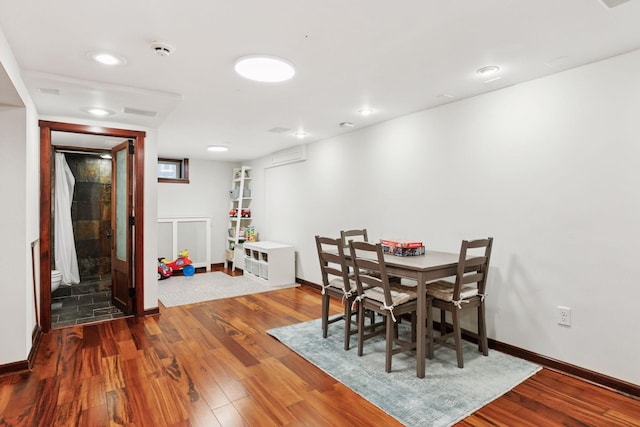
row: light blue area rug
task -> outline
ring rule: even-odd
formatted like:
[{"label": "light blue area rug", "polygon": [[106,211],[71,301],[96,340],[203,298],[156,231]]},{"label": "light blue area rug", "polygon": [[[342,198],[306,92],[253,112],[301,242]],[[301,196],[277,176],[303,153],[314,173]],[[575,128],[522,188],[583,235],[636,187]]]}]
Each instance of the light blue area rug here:
[{"label": "light blue area rug", "polygon": [[244,276],[230,276],[222,272],[212,272],[195,274],[191,276],[171,276],[166,279],[158,281],[158,298],[165,307],[170,307],[238,296],[271,291],[286,288],[300,286],[295,283],[279,286],[271,286]]},{"label": "light blue area rug", "polygon": [[426,359],[426,374],[424,379],[416,378],[415,351],[393,355],[391,374],[384,371],[385,352],[383,335],[365,341],[363,357],[357,357],[357,337],[352,337],[351,349],[345,352],[343,348],[343,323],[339,322],[329,325],[328,339],[321,338],[321,320],[316,320],[270,330],[267,332],[276,338],[316,366],[407,426],[447,426],[452,425],[503,394],[541,369],[538,365],[492,350],[487,358],[477,351],[477,346],[464,341],[464,369],[458,369],[454,350],[436,345],[434,360]]}]

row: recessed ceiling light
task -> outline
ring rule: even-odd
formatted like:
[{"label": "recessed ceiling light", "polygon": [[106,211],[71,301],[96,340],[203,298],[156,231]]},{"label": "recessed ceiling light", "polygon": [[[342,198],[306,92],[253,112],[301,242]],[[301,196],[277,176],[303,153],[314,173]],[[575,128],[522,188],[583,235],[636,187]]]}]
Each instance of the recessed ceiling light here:
[{"label": "recessed ceiling light", "polygon": [[368,107],[364,107],[357,111],[363,116],[367,116],[373,114],[374,110]]},{"label": "recessed ceiling light", "polygon": [[100,107],[89,107],[84,109],[84,111],[89,113],[90,114],[95,116],[102,117],[114,114],[114,112]]},{"label": "recessed ceiling light", "polygon": [[299,132],[295,132],[293,135],[300,139],[302,139],[309,135],[308,134],[302,131],[297,131]]},{"label": "recessed ceiling light", "polygon": [[126,64],[126,60],[119,56],[106,52],[88,52],[88,57],[97,62],[101,64],[111,66],[122,65]]},{"label": "recessed ceiling light", "polygon": [[228,147],[227,146],[219,145],[212,145],[207,147],[208,151],[215,152],[226,152],[228,151]]},{"label": "recessed ceiling light", "polygon": [[262,82],[281,82],[291,79],[295,74],[295,68],[292,63],[285,59],[268,55],[250,55],[239,58],[235,63],[234,67],[236,72],[241,76],[251,80]]},{"label": "recessed ceiling light", "polygon": [[478,69],[476,73],[482,76],[486,76],[494,74],[500,70],[499,66],[491,65],[490,66],[486,66]]},{"label": "recessed ceiling light", "polygon": [[345,128],[350,128],[354,127],[354,123],[350,122],[341,122],[339,125],[340,127]]}]

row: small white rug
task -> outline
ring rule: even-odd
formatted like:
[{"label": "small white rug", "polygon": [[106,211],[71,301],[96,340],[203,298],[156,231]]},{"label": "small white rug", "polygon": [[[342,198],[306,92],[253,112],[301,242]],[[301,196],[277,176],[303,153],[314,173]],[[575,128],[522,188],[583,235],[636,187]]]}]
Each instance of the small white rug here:
[{"label": "small white rug", "polygon": [[281,286],[269,286],[247,277],[241,276],[232,277],[222,272],[198,273],[192,276],[172,276],[166,279],[158,281],[158,297],[165,307],[170,307],[212,300],[227,298],[299,286],[296,282]]}]

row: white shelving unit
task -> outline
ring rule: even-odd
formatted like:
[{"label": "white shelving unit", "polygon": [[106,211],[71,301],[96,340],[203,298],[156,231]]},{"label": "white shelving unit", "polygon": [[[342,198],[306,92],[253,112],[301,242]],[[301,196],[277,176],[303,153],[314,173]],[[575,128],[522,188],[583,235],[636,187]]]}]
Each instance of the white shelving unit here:
[{"label": "white shelving unit", "polygon": [[244,245],[244,276],[261,282],[270,286],[280,286],[295,283],[295,252],[293,246],[267,241],[261,242],[246,242]]},{"label": "white shelving unit", "polygon": [[[251,167],[247,166],[243,166],[240,168],[234,168],[230,192],[230,200],[229,223],[225,259],[225,268],[232,262],[232,271],[238,266],[238,262],[242,262],[244,252],[242,246],[246,239],[245,232],[246,227],[251,226],[252,219],[250,210],[251,194]],[[231,213],[235,211],[235,215]]]}]

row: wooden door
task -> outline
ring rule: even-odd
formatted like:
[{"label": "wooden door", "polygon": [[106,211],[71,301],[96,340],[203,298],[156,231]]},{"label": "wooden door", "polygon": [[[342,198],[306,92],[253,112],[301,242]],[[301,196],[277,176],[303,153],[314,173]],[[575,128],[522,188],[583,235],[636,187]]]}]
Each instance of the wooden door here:
[{"label": "wooden door", "polygon": [[134,147],[132,139],[118,145],[112,149],[112,176],[111,205],[112,213],[111,217],[112,227],[112,249],[111,253],[112,275],[112,300],[114,305],[122,310],[126,314],[133,313],[135,291],[133,282],[132,243],[132,231],[134,226],[133,205],[133,153]]}]

